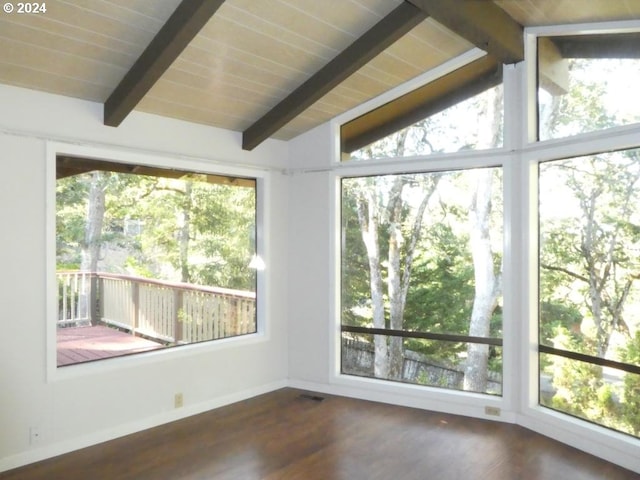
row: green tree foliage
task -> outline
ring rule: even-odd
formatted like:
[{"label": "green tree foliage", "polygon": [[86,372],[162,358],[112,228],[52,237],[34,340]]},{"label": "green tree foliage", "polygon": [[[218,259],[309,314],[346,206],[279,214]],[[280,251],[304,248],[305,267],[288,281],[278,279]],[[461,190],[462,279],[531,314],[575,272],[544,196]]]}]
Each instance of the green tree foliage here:
[{"label": "green tree foliage", "polygon": [[[624,379],[624,387],[622,401],[622,418],[630,432],[637,436],[640,436],[640,375],[633,373],[626,373]],[[638,330],[633,338],[621,351],[621,360],[632,365],[640,366],[640,330]]]},{"label": "green tree foliage", "polygon": [[195,264],[192,269],[192,275],[198,283],[217,285],[238,289],[253,290],[255,286],[254,274],[247,267],[255,250],[255,211],[256,207],[255,190],[251,188],[226,185],[218,185],[214,188],[196,183],[193,190],[193,233],[195,237],[194,250],[209,261]]},{"label": "green tree foliage", "polygon": [[[602,387],[602,367],[557,356],[554,355],[550,370],[552,374],[553,382],[556,392],[551,401],[551,406],[578,416],[583,416],[583,408],[595,398],[594,394]],[[553,340],[554,347],[579,353],[585,353],[581,343],[568,330],[561,326],[556,328]]]},{"label": "green tree foliage", "polygon": [[[383,327],[413,331],[467,335],[475,294],[474,265],[470,245],[468,210],[472,195],[471,173],[449,172],[434,174],[403,174],[402,183],[403,200],[399,208],[390,208],[393,193],[399,182],[397,177],[375,177],[343,180],[342,211],[342,291],[343,325],[375,326],[373,294],[371,288],[369,253],[362,236],[362,227],[357,210],[364,207],[357,197],[374,191],[375,195],[367,199],[366,212],[375,197],[377,253],[375,267],[380,270],[383,298]],[[466,343],[405,339],[403,348],[420,353],[437,362],[453,365],[460,364],[466,353]],[[394,269],[401,272],[401,281],[408,281],[400,324],[392,326],[392,289],[383,288],[390,284]],[[499,168],[492,172],[498,180],[492,194],[495,206],[489,222],[494,233],[493,243],[497,252],[501,250],[501,225],[501,194]],[[489,335],[501,337],[501,311],[498,306],[491,317]],[[500,350],[492,349],[490,355],[490,370],[501,372]],[[493,252],[494,272],[501,271],[501,255]],[[421,222],[416,224],[419,207],[426,198]],[[399,234],[400,241],[393,245],[392,236]],[[401,266],[392,267],[395,260]],[[406,271],[408,261],[412,267]],[[392,351],[390,341],[386,346]]]},{"label": "green tree foliage", "polygon": [[[255,272],[247,267],[255,250],[255,217],[256,205],[255,188],[207,182],[207,176],[199,175],[178,179],[111,172],[105,175],[105,205],[98,256],[99,270],[115,273],[133,274],[158,279],[253,291],[255,287]],[[86,226],[89,220],[88,203],[92,173],[87,173],[57,180],[57,246],[58,268],[80,268],[80,251]]]},{"label": "green tree foliage", "polygon": [[357,200],[350,181],[342,182],[342,214],[341,249],[344,253],[348,245],[348,255],[343,254],[341,258],[342,286],[341,293],[342,321],[343,325],[364,326],[372,321],[367,255],[365,247],[362,241],[357,211]]},{"label": "green tree foliage", "polygon": [[88,194],[89,184],[86,176],[73,176],[57,182],[56,197],[57,206],[56,215],[56,244],[58,264],[58,269],[77,269],[80,265],[80,253],[85,231],[86,213],[86,204],[85,200]]},{"label": "green tree foliage", "polygon": [[468,248],[468,237],[455,234],[451,225],[442,223],[432,225],[424,231],[424,238],[421,249],[415,259],[413,278],[409,291],[405,313],[405,324],[408,329],[423,330],[439,333],[465,334],[468,330],[468,324],[473,301],[473,266]]},{"label": "green tree foliage", "polygon": [[[500,292],[499,276],[486,274],[501,271],[501,235],[485,235],[483,248],[477,248],[469,231],[486,224],[492,232],[501,232],[502,218],[501,190],[497,182],[491,187],[493,173],[476,182],[462,172],[402,174],[343,180],[342,201],[342,324],[427,332],[445,333],[501,336],[501,314],[496,305]],[[392,157],[499,146],[502,140],[502,96],[501,86],[469,99],[376,142],[352,155],[353,159]],[[374,376],[402,380],[404,351],[418,352],[432,359],[458,365],[467,363],[477,379],[467,389],[485,392],[488,362],[494,371],[502,371],[499,350],[462,343],[405,339],[395,336],[374,335],[375,357]],[[479,279],[492,278],[490,288],[478,295],[474,267],[481,255],[484,261]],[[478,213],[476,223],[471,225],[471,211]],[[488,246],[493,240],[499,246],[495,250]],[[481,203],[485,208],[480,212],[473,208]],[[471,125],[470,118],[483,119]],[[470,128],[459,128],[462,123]]]}]

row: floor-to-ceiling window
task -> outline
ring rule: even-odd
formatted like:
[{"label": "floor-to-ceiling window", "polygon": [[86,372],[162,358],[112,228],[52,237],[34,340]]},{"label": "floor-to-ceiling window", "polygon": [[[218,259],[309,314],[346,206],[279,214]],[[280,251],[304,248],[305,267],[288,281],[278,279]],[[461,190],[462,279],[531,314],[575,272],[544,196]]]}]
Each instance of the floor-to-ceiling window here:
[{"label": "floor-to-ceiling window", "polygon": [[454,161],[448,168],[430,169],[429,155],[487,150],[501,147],[503,143],[503,87],[498,79],[498,85],[473,89],[469,95],[390,135],[350,153],[348,160],[366,163],[382,158],[394,158],[400,163],[413,155],[425,158],[418,170],[387,174],[368,174],[345,177],[341,179],[341,370],[342,374],[502,396],[503,366],[502,318],[503,244],[503,172],[499,160],[485,160],[481,167],[470,168]]},{"label": "floor-to-ceiling window", "polygon": [[[596,142],[581,155],[567,155],[556,148],[557,154],[538,164],[539,256],[539,401],[540,405],[637,437],[640,433],[640,226],[640,150],[629,147],[628,139],[617,144],[609,139],[605,148]],[[636,57],[636,33],[538,36],[538,137],[540,141],[563,139],[570,148],[577,148],[592,133],[614,130],[640,121],[640,101],[636,92],[640,77],[640,61]]]},{"label": "floor-to-ceiling window", "polygon": [[540,369],[540,404],[636,436],[640,435],[640,254],[640,150],[632,149],[546,162],[539,166],[539,221],[540,243],[539,253]]}]

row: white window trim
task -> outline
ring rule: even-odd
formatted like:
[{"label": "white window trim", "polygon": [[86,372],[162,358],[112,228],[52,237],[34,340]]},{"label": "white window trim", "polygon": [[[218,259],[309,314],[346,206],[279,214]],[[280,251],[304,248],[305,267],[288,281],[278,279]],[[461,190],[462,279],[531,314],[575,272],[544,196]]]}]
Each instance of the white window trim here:
[{"label": "white window trim", "polygon": [[[332,206],[331,216],[334,227],[333,257],[332,316],[330,339],[330,356],[333,361],[329,373],[330,383],[354,396],[415,407],[496,420],[514,422],[513,407],[515,403],[513,386],[504,381],[502,396],[491,395],[410,384],[343,374],[340,371],[341,340],[340,295],[340,263],[341,259],[340,232],[340,181],[344,178],[355,176],[380,175],[392,173],[389,165],[362,165],[369,162],[359,162],[358,168],[340,168],[332,173],[333,196],[336,200]],[[511,174],[511,155],[491,155],[484,151],[475,155],[472,159],[460,155],[435,161],[427,157],[419,161],[399,158],[395,160],[395,173],[401,172],[405,173],[443,171],[488,167],[501,167],[503,171],[503,178]],[[509,345],[508,338],[514,338],[513,334],[507,335],[511,329],[512,322],[507,319],[512,315],[514,304],[506,299],[514,297],[510,292],[513,272],[509,242],[507,217],[505,212],[503,227],[504,236],[503,245],[504,266],[503,363],[503,380],[515,374],[513,366],[517,363],[513,353],[517,350]],[[497,417],[486,413],[486,407],[499,408],[502,413]],[[503,193],[505,188],[506,183],[503,179]]]},{"label": "white window trim", "polygon": [[[267,316],[269,260],[268,255],[269,218],[266,214],[269,210],[270,175],[269,171],[240,166],[235,166],[194,158],[179,158],[169,155],[143,153],[120,149],[69,144],[53,141],[46,141],[46,197],[47,201],[46,216],[46,288],[47,296],[45,317],[46,321],[46,340],[47,382],[55,382],[67,379],[126,369],[146,364],[199,355],[209,352],[266,342],[271,338],[270,323]],[[268,267],[257,271],[256,309],[257,333],[181,346],[177,348],[167,348],[97,361],[57,367],[56,330],[55,312],[57,308],[56,253],[56,155],[67,155],[122,163],[180,169],[213,174],[256,178],[256,251]]]},{"label": "white window trim", "polygon": [[[510,300],[514,271],[512,267],[510,227],[506,212],[504,212],[503,236],[504,282],[503,359],[503,391],[501,396],[437,388],[341,374],[341,345],[340,290],[341,235],[340,182],[342,178],[350,177],[402,173],[447,171],[487,167],[501,167],[503,171],[503,195],[507,206],[506,195],[514,193],[507,190],[505,177],[512,177],[516,158],[512,151],[514,143],[519,143],[519,139],[509,138],[519,134],[519,130],[507,127],[507,123],[519,123],[510,121],[516,111],[509,112],[505,111],[505,124],[504,145],[499,148],[395,158],[381,158],[362,161],[341,162],[340,155],[336,150],[331,173],[331,195],[335,200],[330,207],[330,216],[333,229],[331,291],[330,354],[329,382],[343,393],[354,396],[409,406],[508,422],[515,422],[514,407],[517,403],[517,393],[510,382],[504,380],[515,375],[517,362],[516,350],[509,339],[515,338],[514,333],[508,334],[514,323],[507,318],[513,316],[515,304]],[[518,76],[513,69],[506,68],[504,73],[505,105],[509,96],[520,95],[516,80]],[[339,145],[339,123],[350,117],[350,113],[337,120],[333,139],[334,145]],[[486,407],[501,409],[499,416],[487,414]],[[477,58],[477,52],[473,50],[473,54],[462,57],[467,63]],[[434,80],[432,76],[422,80],[422,84]],[[411,89],[420,85],[412,82]],[[358,108],[358,114],[364,113]]]}]

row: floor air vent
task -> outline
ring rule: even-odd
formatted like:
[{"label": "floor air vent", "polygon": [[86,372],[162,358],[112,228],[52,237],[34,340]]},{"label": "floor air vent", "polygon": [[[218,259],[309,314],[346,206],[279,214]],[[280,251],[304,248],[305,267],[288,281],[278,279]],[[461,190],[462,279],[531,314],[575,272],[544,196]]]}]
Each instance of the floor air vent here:
[{"label": "floor air vent", "polygon": [[324,397],[316,395],[308,394],[300,394],[300,398],[311,400],[315,401],[320,402],[324,400]]}]

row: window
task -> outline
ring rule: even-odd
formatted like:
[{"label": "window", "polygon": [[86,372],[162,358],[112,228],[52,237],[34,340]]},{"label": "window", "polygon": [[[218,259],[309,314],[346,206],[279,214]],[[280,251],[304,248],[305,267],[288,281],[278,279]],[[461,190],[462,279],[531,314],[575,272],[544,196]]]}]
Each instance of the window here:
[{"label": "window", "polygon": [[463,150],[477,150],[500,147],[503,143],[503,110],[502,66],[490,56],[484,56],[371,111],[340,126],[342,160],[364,160],[373,158],[400,157],[456,152]]},{"label": "window", "polygon": [[583,35],[542,37],[538,39],[538,111],[540,140],[558,138],[640,122],[640,99],[637,94],[637,86],[640,82],[640,61],[637,57],[637,34],[612,34],[608,35]]},{"label": "window", "polygon": [[432,173],[412,173],[342,179],[342,373],[395,381],[501,395],[502,379],[502,169],[496,167]]},{"label": "window", "polygon": [[541,163],[539,170],[540,274],[539,298],[540,374],[540,404],[634,436],[640,436],[640,271],[640,149],[634,149]]},{"label": "window", "polygon": [[256,333],[256,270],[250,267],[256,254],[256,180],[63,156],[58,156],[56,163],[56,270],[58,289],[57,335],[57,365],[63,366],[129,354],[247,334]]},{"label": "window", "polygon": [[456,152],[463,150],[477,150],[502,147],[503,97],[502,85],[498,85],[447,108],[412,125],[372,143],[352,153],[350,160],[360,160],[398,156],[409,156]]}]

